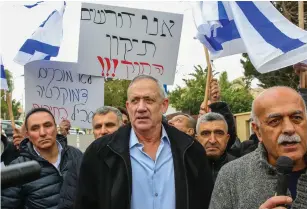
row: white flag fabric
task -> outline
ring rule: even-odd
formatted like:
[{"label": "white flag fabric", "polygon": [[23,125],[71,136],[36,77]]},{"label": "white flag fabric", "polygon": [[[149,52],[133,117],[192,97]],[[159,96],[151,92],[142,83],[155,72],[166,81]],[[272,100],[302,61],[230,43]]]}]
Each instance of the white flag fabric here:
[{"label": "white flag fabric", "polygon": [[51,57],[55,57],[58,55],[63,36],[63,17],[65,10],[66,2],[64,2],[62,7],[58,10],[54,10],[32,35],[31,38],[27,39],[23,45],[18,52],[14,59],[15,62],[19,64],[24,65],[31,61],[38,60],[50,60]]},{"label": "white flag fabric", "polygon": [[280,69],[297,63],[307,59],[307,31],[298,27],[285,18],[270,2],[238,1],[229,2],[223,1],[205,1],[194,3],[194,18],[198,30],[197,37],[201,43],[207,47],[210,53],[210,58],[214,59],[240,53],[248,53],[250,59],[255,68],[261,73],[264,73]]},{"label": "white flag fabric", "polygon": [[8,86],[6,76],[4,67],[2,59],[2,55],[0,55],[0,63],[1,73],[1,77],[0,75],[1,79],[0,81],[1,83],[1,88],[2,90],[6,90],[6,91],[8,90]]}]

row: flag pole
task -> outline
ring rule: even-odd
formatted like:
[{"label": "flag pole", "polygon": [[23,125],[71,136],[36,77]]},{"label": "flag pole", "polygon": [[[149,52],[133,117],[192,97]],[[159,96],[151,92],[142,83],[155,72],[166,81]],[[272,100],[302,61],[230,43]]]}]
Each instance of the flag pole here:
[{"label": "flag pole", "polygon": [[9,115],[11,122],[11,124],[14,131],[15,129],[15,123],[13,114],[12,105],[11,92],[7,91],[6,92],[6,100],[8,107]]},{"label": "flag pole", "polygon": [[[298,1],[298,17],[299,27],[303,29],[304,29],[304,1]],[[306,88],[306,81],[305,76],[306,78],[306,73],[304,72],[300,72],[300,88]]]},{"label": "flag pole", "polygon": [[207,66],[207,78],[205,91],[204,100],[205,108],[206,110],[208,106],[208,102],[210,91],[210,84],[212,76],[212,69],[210,60],[209,55],[208,49],[204,46],[203,45],[204,49],[206,58]]}]

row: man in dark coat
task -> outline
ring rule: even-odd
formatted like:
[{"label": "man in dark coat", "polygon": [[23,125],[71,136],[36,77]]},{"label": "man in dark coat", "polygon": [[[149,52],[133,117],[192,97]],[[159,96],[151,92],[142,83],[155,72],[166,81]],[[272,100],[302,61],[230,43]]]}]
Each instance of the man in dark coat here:
[{"label": "man in dark coat", "polygon": [[[112,133],[118,129],[123,123],[122,113],[116,108],[108,106],[104,106],[97,109],[94,114],[92,118],[92,123],[94,134],[95,139],[99,138],[102,136]],[[57,209],[74,209],[74,203],[76,196],[76,189],[79,176],[79,173],[82,159],[79,159],[72,162],[71,166],[69,168],[64,182],[60,194],[60,202]]]},{"label": "man in dark coat", "polygon": [[143,208],[150,209],[156,206],[160,208],[175,209],[207,209],[209,203],[213,186],[213,182],[205,151],[201,145],[191,137],[162,121],[162,115],[166,112],[168,105],[168,100],[165,96],[163,88],[156,79],[150,76],[141,75],[133,79],[128,88],[127,93],[128,98],[126,104],[131,123],[122,127],[112,134],[104,136],[94,141],[85,152],[81,166],[79,182],[77,190],[76,209],[96,208],[111,209],[118,209]]},{"label": "man in dark coat", "polygon": [[30,209],[53,208],[57,208],[59,201],[59,195],[62,184],[67,171],[68,165],[73,161],[82,157],[82,152],[74,147],[69,146],[65,143],[66,139],[61,135],[57,135],[56,125],[53,115],[49,110],[42,108],[37,108],[30,111],[27,115],[25,120],[26,134],[30,137],[25,139],[20,143],[19,148],[20,156],[10,164],[16,164],[34,160],[40,164],[41,168],[40,178],[32,182],[5,189],[1,191],[1,208],[25,208]]},{"label": "man in dark coat", "polygon": [[197,134],[197,140],[202,144],[206,151],[209,160],[209,164],[211,169],[214,180],[215,181],[219,171],[222,168],[220,167],[237,158],[227,152],[227,146],[230,136],[228,133],[228,129],[227,122],[221,114],[213,112],[209,112],[201,116],[198,120],[196,128]]},{"label": "man in dark coat", "polygon": [[234,156],[239,157],[241,156],[241,143],[237,136],[235,119],[227,103],[219,100],[221,100],[220,88],[217,79],[213,78],[210,83],[210,99],[208,102],[208,108],[205,108],[205,103],[203,102],[200,107],[199,116],[199,117],[204,114],[208,112],[213,112],[221,114],[227,122],[229,138],[228,143],[226,149],[227,152]]}]

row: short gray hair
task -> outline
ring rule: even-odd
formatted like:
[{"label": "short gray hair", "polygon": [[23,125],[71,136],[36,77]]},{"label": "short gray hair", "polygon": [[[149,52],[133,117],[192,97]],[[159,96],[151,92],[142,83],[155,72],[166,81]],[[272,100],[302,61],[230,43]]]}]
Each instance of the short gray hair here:
[{"label": "short gray hair", "polygon": [[92,121],[94,119],[95,115],[105,115],[110,112],[112,112],[116,114],[119,124],[120,125],[121,125],[123,121],[122,117],[122,113],[116,108],[109,106],[103,106],[97,109],[92,117]]},{"label": "short gray hair", "polygon": [[[151,76],[147,75],[138,75],[140,76],[136,76],[130,83],[128,87],[128,89],[131,87],[132,84],[139,80],[145,79],[149,79],[157,83],[157,84],[159,88],[160,92],[159,92],[162,99],[166,98],[166,94],[164,89],[160,82],[155,78]],[[127,98],[128,96],[128,91],[127,89]]]},{"label": "short gray hair", "polygon": [[212,112],[208,112],[210,113],[207,113],[203,115],[198,119],[196,129],[197,135],[199,132],[199,127],[201,123],[211,122],[216,121],[223,121],[225,123],[226,127],[226,132],[228,132],[228,125],[223,115],[222,115],[218,113]]}]

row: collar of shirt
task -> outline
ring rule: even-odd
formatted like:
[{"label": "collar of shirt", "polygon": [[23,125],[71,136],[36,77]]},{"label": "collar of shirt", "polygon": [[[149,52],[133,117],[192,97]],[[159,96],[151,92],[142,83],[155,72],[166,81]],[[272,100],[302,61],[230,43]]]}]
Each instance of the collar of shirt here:
[{"label": "collar of shirt", "polygon": [[[142,144],[140,143],[139,142],[139,141],[133,128],[133,127],[131,128],[130,137],[129,148],[131,149],[135,146],[139,144]],[[168,142],[170,145],[170,141],[168,136],[162,124],[162,132],[161,141],[163,140]]]},{"label": "collar of shirt", "polygon": [[[57,145],[58,149],[58,157],[56,162],[55,163],[51,163],[58,169],[59,169],[59,167],[61,160],[61,153],[63,149],[62,145],[56,140]],[[43,158],[40,154],[36,149],[35,146],[33,146],[34,150],[37,154],[39,156]]]}]

